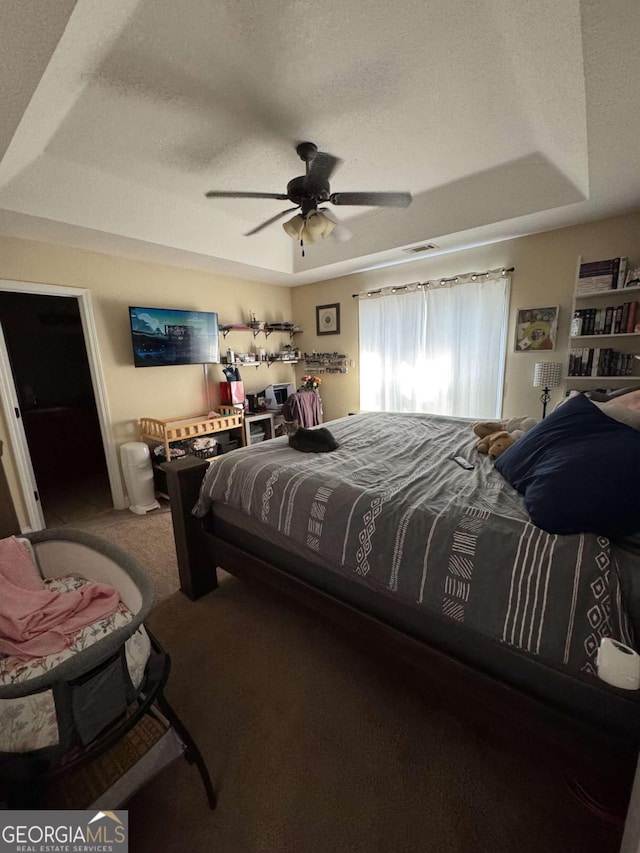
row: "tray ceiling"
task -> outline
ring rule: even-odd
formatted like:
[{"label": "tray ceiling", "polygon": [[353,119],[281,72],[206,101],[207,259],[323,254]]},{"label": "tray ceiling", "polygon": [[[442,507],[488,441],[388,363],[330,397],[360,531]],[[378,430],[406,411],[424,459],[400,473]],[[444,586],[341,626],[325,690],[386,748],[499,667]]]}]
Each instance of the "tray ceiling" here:
[{"label": "tray ceiling", "polygon": [[[637,140],[640,122],[638,74],[634,59],[640,30],[640,3],[621,0],[606,15],[597,0],[473,0],[460,5],[446,0],[402,0],[398,4],[329,0],[321,4],[288,0],[180,0],[110,0],[109,4],[11,0],[3,5],[0,50],[7,82],[0,92],[0,232],[294,285],[406,259],[405,247],[431,241],[444,251],[597,218],[640,206]],[[307,139],[344,160],[331,179],[332,191],[403,190],[413,193],[414,203],[405,210],[347,207],[332,208],[351,234],[348,240],[331,238],[308,247],[304,258],[278,222],[251,238],[242,233],[291,205],[277,200],[205,199],[207,189],[284,193],[289,180],[305,171],[294,150],[297,142]]]}]

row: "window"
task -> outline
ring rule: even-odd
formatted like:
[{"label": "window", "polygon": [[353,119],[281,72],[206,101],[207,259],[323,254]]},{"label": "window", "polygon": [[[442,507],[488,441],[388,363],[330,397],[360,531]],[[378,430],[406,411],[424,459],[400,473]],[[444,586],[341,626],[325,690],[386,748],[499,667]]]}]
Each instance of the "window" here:
[{"label": "window", "polygon": [[449,286],[412,289],[400,294],[383,293],[379,296],[361,298],[359,304],[360,342],[360,406],[362,410],[430,413],[484,419],[499,417],[501,413],[508,311],[509,278],[502,276],[496,279]]}]

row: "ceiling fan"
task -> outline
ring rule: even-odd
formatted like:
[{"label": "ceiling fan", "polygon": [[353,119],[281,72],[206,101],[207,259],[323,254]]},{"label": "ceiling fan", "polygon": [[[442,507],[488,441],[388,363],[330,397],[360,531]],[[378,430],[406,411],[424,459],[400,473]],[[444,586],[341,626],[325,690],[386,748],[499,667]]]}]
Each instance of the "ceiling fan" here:
[{"label": "ceiling fan", "polygon": [[254,235],[296,209],[300,209],[299,213],[283,225],[285,232],[294,239],[300,240],[301,246],[329,236],[336,226],[337,222],[326,214],[326,208],[319,208],[320,204],[330,203],[334,205],[402,207],[411,205],[412,195],[407,192],[331,192],[329,180],[341,160],[328,153],[320,152],[314,143],[302,142],[296,146],[297,155],[306,163],[306,175],[293,178],[287,185],[286,193],[275,193],[222,191],[213,190],[206,193],[206,198],[262,198],[288,200],[296,205],[279,213],[247,232],[245,236]]}]

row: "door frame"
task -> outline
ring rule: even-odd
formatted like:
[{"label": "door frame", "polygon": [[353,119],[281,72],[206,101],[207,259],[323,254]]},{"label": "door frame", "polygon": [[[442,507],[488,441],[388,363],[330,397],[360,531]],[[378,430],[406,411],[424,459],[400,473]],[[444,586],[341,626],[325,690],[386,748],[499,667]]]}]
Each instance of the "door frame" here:
[{"label": "door frame", "polygon": [[[117,450],[111,423],[111,419],[90,292],[88,289],[57,285],[0,279],[0,292],[13,292],[34,295],[71,297],[77,299],[87,355],[114,509],[126,509],[126,502],[118,462]],[[18,407],[17,397],[13,375],[5,347],[0,348],[0,392],[2,405],[28,519],[29,529],[36,530],[45,527],[41,507],[34,494],[35,484],[31,459],[23,428],[19,427],[14,409]]]}]

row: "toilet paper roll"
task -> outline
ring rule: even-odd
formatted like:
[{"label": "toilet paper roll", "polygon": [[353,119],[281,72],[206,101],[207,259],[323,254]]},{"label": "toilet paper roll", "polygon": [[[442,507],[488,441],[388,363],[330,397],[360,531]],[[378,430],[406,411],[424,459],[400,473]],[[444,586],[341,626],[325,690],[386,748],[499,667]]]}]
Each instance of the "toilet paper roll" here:
[{"label": "toilet paper roll", "polygon": [[602,638],[597,657],[597,664],[598,676],[607,683],[623,689],[634,690],[640,689],[640,655],[633,649],[616,640],[609,638]]}]

